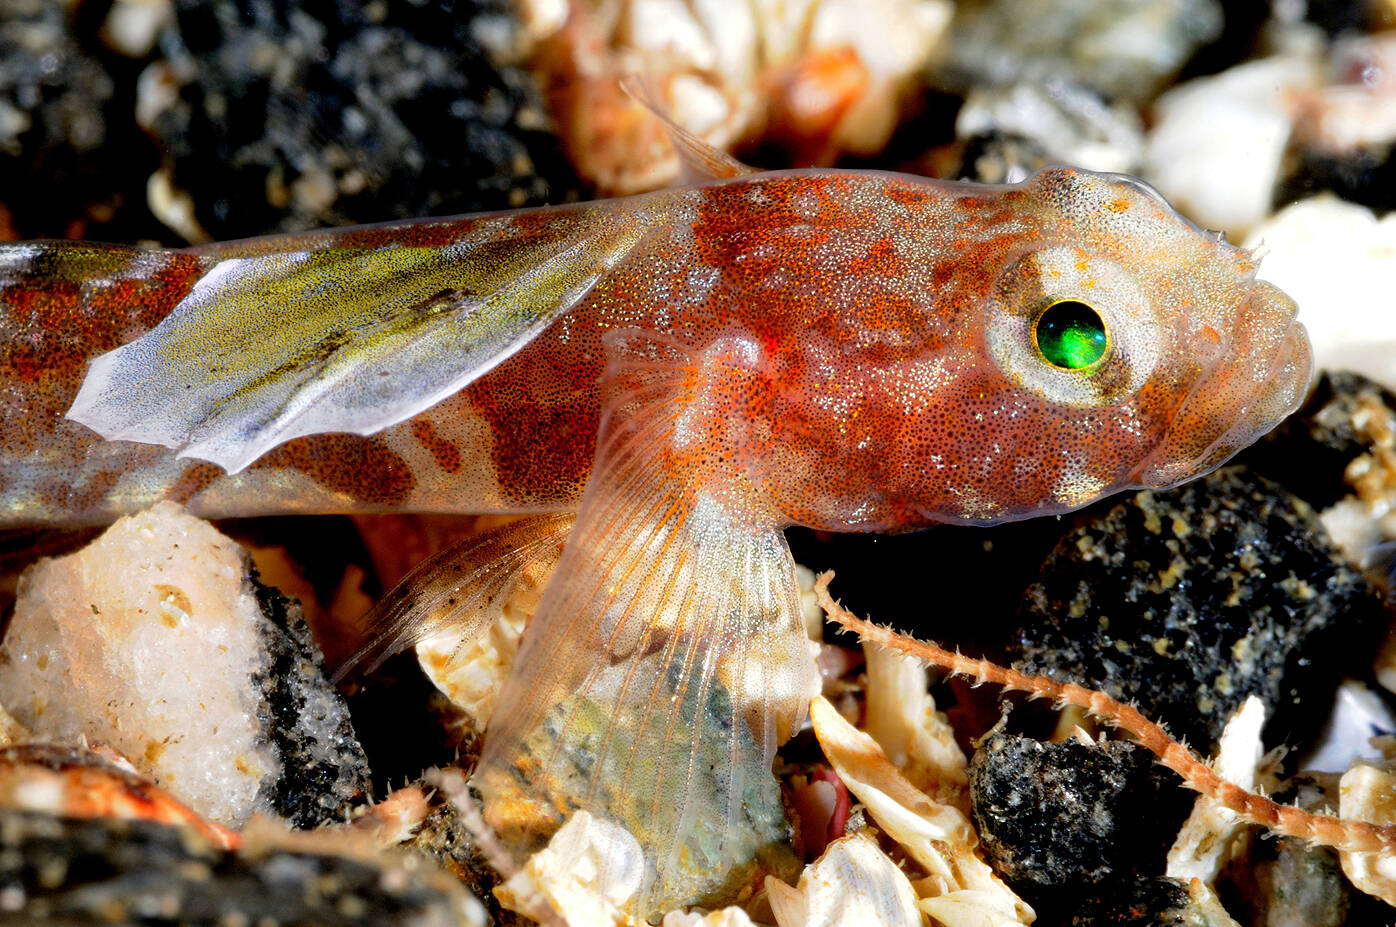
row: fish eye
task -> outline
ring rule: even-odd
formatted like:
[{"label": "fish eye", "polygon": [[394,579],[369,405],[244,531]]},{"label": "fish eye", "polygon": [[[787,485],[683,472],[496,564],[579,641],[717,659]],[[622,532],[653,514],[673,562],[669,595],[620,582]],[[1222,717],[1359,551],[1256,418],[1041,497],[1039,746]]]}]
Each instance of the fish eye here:
[{"label": "fish eye", "polygon": [[1109,337],[1104,321],[1096,310],[1086,303],[1077,300],[1065,299],[1050,303],[1039,316],[1033,327],[1033,335],[1038,352],[1049,364],[1062,369],[1073,371],[1085,369],[1097,363],[1105,354],[1109,345]]}]

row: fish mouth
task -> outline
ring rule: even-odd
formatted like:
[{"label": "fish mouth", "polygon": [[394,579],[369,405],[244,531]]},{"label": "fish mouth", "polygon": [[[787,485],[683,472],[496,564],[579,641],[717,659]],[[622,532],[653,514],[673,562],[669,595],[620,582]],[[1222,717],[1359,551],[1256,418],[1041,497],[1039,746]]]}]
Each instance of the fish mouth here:
[{"label": "fish mouth", "polygon": [[1305,327],[1294,319],[1298,308],[1286,294],[1266,281],[1255,282],[1234,323],[1232,344],[1196,382],[1186,399],[1181,403],[1163,440],[1135,474],[1139,484],[1151,488],[1167,488],[1211,471],[1278,424],[1304,402],[1312,380],[1312,351]]}]

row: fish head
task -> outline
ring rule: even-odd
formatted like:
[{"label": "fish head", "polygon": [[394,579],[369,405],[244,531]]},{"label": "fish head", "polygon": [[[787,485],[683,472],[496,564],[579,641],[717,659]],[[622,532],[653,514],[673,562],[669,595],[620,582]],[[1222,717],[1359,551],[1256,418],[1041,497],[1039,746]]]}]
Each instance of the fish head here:
[{"label": "fish head", "polygon": [[[981,234],[988,271],[981,292],[959,296],[969,308],[947,350],[960,370],[951,387],[940,390],[928,423],[945,437],[926,442],[937,451],[940,470],[922,481],[924,520],[988,523],[1071,510],[1110,493],[1136,487],[1165,488],[1209,472],[1296,410],[1308,391],[1312,368],[1309,342],[1292,299],[1256,277],[1255,256],[1186,221],[1146,184],[1128,177],[1053,167],[1004,192],[995,207],[997,227]],[[928,470],[924,460],[909,469]]]}]

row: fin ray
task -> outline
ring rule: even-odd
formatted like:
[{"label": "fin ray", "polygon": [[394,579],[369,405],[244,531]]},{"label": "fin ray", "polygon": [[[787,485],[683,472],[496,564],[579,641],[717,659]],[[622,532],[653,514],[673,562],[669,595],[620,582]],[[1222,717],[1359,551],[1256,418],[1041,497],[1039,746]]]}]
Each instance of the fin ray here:
[{"label": "fin ray", "polygon": [[663,124],[680,163],[681,181],[685,183],[699,183],[704,181],[732,178],[757,171],[707,142],[675,121],[661,102],[649,81],[638,75],[631,74],[622,80],[621,87],[633,99],[644,107]]},{"label": "fin ray", "polygon": [[528,517],[463,540],[436,553],[408,573],[362,620],[361,630],[367,642],[334,671],[332,682],[338,682],[353,672],[369,673],[390,655],[447,629],[461,634],[463,646],[483,633],[500,615],[526,570],[551,571],[555,566],[576,518],[570,512]]}]

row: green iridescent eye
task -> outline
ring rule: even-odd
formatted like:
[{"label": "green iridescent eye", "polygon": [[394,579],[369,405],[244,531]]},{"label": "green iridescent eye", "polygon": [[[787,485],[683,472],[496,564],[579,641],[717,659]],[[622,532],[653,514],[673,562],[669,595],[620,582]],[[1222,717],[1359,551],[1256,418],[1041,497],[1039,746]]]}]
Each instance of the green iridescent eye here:
[{"label": "green iridescent eye", "polygon": [[1033,332],[1039,351],[1048,362],[1057,367],[1069,370],[1079,370],[1089,367],[1103,356],[1108,346],[1108,338],[1104,321],[1094,309],[1085,303],[1073,300],[1064,300],[1051,304],[1038,318]]}]

